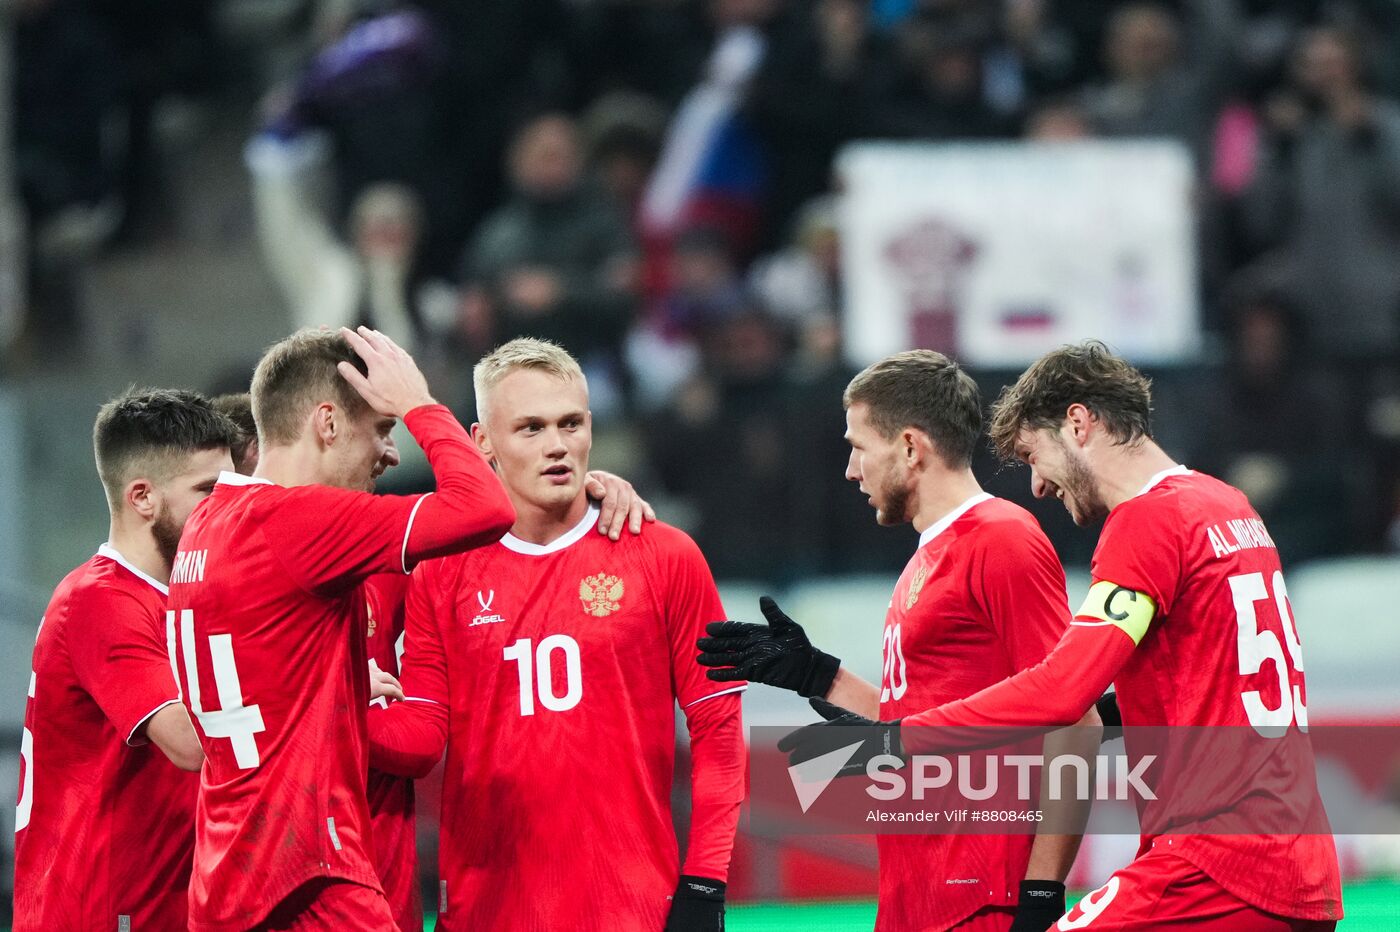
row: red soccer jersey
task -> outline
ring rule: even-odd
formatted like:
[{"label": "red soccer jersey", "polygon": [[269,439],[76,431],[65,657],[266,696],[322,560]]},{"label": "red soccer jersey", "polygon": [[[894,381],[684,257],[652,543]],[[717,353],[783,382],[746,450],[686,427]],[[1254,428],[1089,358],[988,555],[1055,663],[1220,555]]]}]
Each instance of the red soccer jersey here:
[{"label": "red soccer jersey", "polygon": [[[1093,579],[1148,595],[1157,608],[1149,629],[1114,681],[1125,725],[1235,726],[1208,741],[1229,743],[1230,764],[1201,759],[1212,746],[1203,739],[1188,752],[1190,778],[1220,811],[1248,811],[1256,823],[1299,827],[1319,819],[1320,805],[1312,772],[1297,773],[1299,762],[1311,766],[1306,737],[1306,693],[1301,650],[1277,551],[1260,518],[1240,491],[1211,477],[1179,467],[1156,477],[1142,493],[1115,508],[1107,518],[1092,564]],[[1340,878],[1333,839],[1327,834],[1167,834],[1144,840],[1146,845],[1166,846],[1247,903],[1284,916],[1327,921],[1340,917]]]},{"label": "red soccer jersey", "polygon": [[508,536],[495,546],[426,563],[413,576],[407,603],[404,687],[412,701],[394,707],[404,713],[425,700],[451,709],[441,823],[439,928],[477,931],[546,929],[659,931],[665,922],[679,867],[671,810],[676,702],[686,713],[692,737],[694,805],[686,873],[723,880],[727,870],[745,777],[738,685],[712,683],[695,660],[694,642],[708,623],[726,616],[705,561],[689,537],[661,523],[615,542],[594,532],[598,511],[592,507],[580,525],[547,546],[533,545]]},{"label": "red soccer jersey", "polygon": [[[415,805],[414,783],[412,779],[372,770],[368,774],[367,794],[372,826],[374,860],[385,895],[401,932],[419,932],[423,927],[422,896],[417,873]],[[384,574],[371,578],[365,585],[367,601],[368,653],[381,670],[398,675],[404,643],[404,600],[409,578],[402,574]],[[387,705],[382,698],[374,701],[381,706]]]},{"label": "red soccer jersey", "polygon": [[198,775],[179,770],[158,749],[132,734],[160,708],[179,701],[165,640],[165,586],[130,565],[105,543],[97,555],[70,573],[57,588],[42,620],[35,646],[22,744],[20,796],[16,823],[15,930],[185,928]]},{"label": "red soccer jersey", "polygon": [[182,693],[205,751],[189,907],[192,930],[247,929],[306,881],[327,876],[381,890],[371,853],[366,783],[368,766],[365,716],[369,698],[366,639],[368,617],[363,581],[376,574],[406,570],[413,561],[497,538],[514,516],[503,490],[458,423],[439,405],[409,411],[404,421],[425,449],[439,482],[436,496],[378,496],[319,485],[285,488],[260,479],[223,473],[213,493],[195,509],[186,524],[173,567],[167,617],[177,646]]},{"label": "red soccer jersey", "polygon": [[[1070,619],[1063,571],[1053,549],[1032,516],[1022,508],[984,493],[973,497],[921,534],[919,547],[896,584],[885,622],[880,717],[889,721],[972,694],[1043,660],[1064,632]],[[878,930],[946,929],[984,906],[1015,905],[1020,881],[1024,879],[1033,835],[879,835],[880,875]]]}]

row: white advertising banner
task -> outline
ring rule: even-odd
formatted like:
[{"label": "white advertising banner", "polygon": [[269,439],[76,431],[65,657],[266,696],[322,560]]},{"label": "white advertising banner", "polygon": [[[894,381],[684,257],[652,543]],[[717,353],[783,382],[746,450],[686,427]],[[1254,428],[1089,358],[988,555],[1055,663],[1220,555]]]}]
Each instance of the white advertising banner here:
[{"label": "white advertising banner", "polygon": [[1137,364],[1191,361],[1200,347],[1192,161],[1186,148],[1170,141],[1119,140],[1050,144],[857,143],[844,149],[837,166],[843,184],[842,237],[846,283],[845,346],[850,362],[863,367],[893,352],[916,347],[937,348],[972,366],[1018,368],[1063,343],[1099,338]]}]

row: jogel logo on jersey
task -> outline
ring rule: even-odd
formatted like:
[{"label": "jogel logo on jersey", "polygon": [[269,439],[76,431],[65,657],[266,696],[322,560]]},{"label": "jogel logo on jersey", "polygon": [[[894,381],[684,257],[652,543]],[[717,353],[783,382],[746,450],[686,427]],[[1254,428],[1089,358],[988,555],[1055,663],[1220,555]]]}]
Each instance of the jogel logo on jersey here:
[{"label": "jogel logo on jersey", "polygon": [[928,577],[928,567],[920,567],[911,582],[910,586],[904,607],[906,611],[911,610],[916,603]]},{"label": "jogel logo on jersey", "polygon": [[484,594],[478,589],[476,597],[481,610],[472,620],[469,625],[473,627],[486,624],[502,623],[504,619],[502,615],[492,611],[492,604],[494,600],[494,590],[489,590]]},{"label": "jogel logo on jersey", "polygon": [[596,617],[605,617],[617,611],[624,594],[624,585],[620,577],[604,574],[598,574],[583,579],[580,584],[579,595],[583,603],[583,609],[586,614]]}]

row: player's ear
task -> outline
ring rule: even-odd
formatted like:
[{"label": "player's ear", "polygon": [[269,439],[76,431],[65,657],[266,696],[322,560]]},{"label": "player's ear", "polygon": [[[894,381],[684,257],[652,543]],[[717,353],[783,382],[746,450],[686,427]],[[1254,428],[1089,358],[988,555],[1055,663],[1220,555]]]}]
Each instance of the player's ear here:
[{"label": "player's ear", "polygon": [[144,478],[136,478],[127,484],[124,494],[124,503],[144,519],[153,521],[159,510],[159,493],[151,481]]},{"label": "player's ear", "polygon": [[1069,406],[1066,413],[1065,432],[1075,441],[1077,445],[1082,446],[1088,441],[1091,429],[1096,419],[1090,410],[1084,405],[1080,403],[1074,403]]},{"label": "player's ear", "polygon": [[899,439],[905,464],[911,468],[919,466],[932,451],[931,441],[922,431],[911,428],[907,428],[901,432]]},{"label": "player's ear", "polygon": [[314,408],[310,417],[310,427],[321,444],[328,447],[333,445],[338,435],[344,428],[340,412],[335,405],[329,402],[322,402]]},{"label": "player's ear", "polygon": [[489,461],[492,459],[493,455],[491,443],[484,427],[480,422],[474,422],[471,426],[470,432],[473,439],[482,455]]}]

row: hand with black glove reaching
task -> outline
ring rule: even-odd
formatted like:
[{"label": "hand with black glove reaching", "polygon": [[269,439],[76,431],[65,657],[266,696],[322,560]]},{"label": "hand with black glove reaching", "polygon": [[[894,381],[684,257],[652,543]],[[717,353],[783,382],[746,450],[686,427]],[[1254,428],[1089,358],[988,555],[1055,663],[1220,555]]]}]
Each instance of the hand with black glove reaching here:
[{"label": "hand with black glove reaching", "polygon": [[806,726],[783,737],[778,744],[778,750],[788,754],[789,764],[793,766],[862,741],[862,745],[838,772],[838,776],[866,774],[868,762],[877,756],[891,755],[903,761],[899,721],[880,722],[869,719],[819,698],[811,698],[810,705],[826,721]]},{"label": "hand with black glove reaching", "polygon": [[1018,907],[1010,932],[1047,932],[1066,911],[1066,889],[1063,883],[1040,880],[1023,880],[1020,884]]},{"label": "hand with black glove reaching", "polygon": [[840,665],[839,659],[814,647],[802,627],[786,615],[770,596],[760,598],[760,608],[767,621],[766,625],[733,621],[713,622],[707,625],[708,636],[698,639],[697,646],[701,652],[698,661],[701,665],[717,668],[708,671],[707,677],[718,682],[745,680],[791,690],[804,697],[824,697],[830,690]]},{"label": "hand with black glove reaching", "polygon": [[726,886],[725,882],[685,875],[681,875],[671,906],[664,932],[724,932],[724,901]]}]

